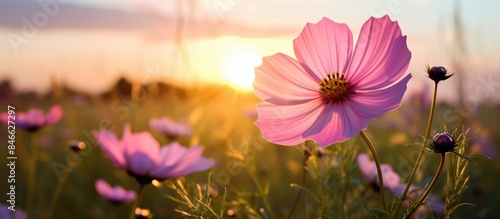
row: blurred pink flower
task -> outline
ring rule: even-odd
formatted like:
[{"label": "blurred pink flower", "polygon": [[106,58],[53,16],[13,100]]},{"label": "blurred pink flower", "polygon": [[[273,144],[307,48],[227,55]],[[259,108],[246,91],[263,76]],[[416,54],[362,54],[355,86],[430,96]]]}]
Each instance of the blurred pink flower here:
[{"label": "blurred pink flower", "polygon": [[[369,157],[366,153],[360,153],[357,157],[357,162],[360,170],[364,177],[370,184],[375,185],[377,189],[380,189],[379,186],[378,176],[375,162],[371,161]],[[393,169],[389,164],[381,164],[382,174],[385,188],[391,191],[392,189],[400,184],[400,176]]]},{"label": "blurred pink flower", "polygon": [[[15,115],[15,123],[17,127],[31,131],[35,131],[45,126],[54,124],[58,122],[61,118],[63,114],[62,108],[57,105],[50,108],[48,113],[44,115],[43,111],[39,109],[35,108],[31,108],[24,112],[17,112]],[[9,119],[9,114],[6,112],[0,114],[0,120],[4,123],[8,123]]]},{"label": "blurred pink flower", "polygon": [[0,204],[0,219],[26,219],[27,217],[27,216],[26,212],[22,210],[18,207],[16,205],[15,210],[16,211],[12,211],[8,209],[9,206],[8,205]]},{"label": "blurred pink flower", "polygon": [[431,207],[433,213],[443,214],[446,206],[445,205],[444,201],[439,197],[437,195],[431,194],[430,194],[425,202]]},{"label": "blurred pink flower", "polygon": [[134,177],[140,184],[148,184],[154,179],[161,181],[166,179],[180,177],[194,172],[207,170],[215,164],[214,160],[202,157],[203,148],[200,146],[196,146],[188,148],[182,147],[179,143],[175,142],[165,146],[160,149],[159,143],[155,140],[149,132],[131,133],[129,123],[124,126],[124,132],[121,140],[117,139],[116,135],[110,131],[104,130],[95,133],[95,137],[100,146],[107,156],[114,164],[123,169],[130,175]]},{"label": "blurred pink flower", "polygon": [[486,133],[481,133],[480,135],[476,137],[472,137],[470,142],[469,151],[470,154],[480,154],[486,156],[491,159],[495,159],[497,156],[497,150],[490,136]]},{"label": "blurred pink flower", "polygon": [[[388,164],[381,164],[384,186],[392,195],[400,197],[402,196],[406,186],[406,183],[400,183],[400,175],[394,171],[392,167]],[[375,162],[371,161],[369,157],[366,153],[360,153],[357,157],[357,162],[361,172],[366,180],[373,186],[378,190],[379,186],[377,171]],[[431,193],[425,202],[431,207],[433,213],[444,213],[444,202],[437,196]],[[409,192],[409,196],[413,199],[419,197],[423,192],[419,190],[414,185],[410,185]],[[423,211],[426,209],[424,208],[417,210],[419,211]],[[407,200],[404,201],[407,203]]]},{"label": "blurred pink flower", "polygon": [[154,118],[150,119],[150,127],[164,135],[169,138],[173,139],[177,137],[181,137],[190,136],[192,133],[190,126],[186,123],[176,123],[168,118],[169,117],[165,117],[161,118]]},{"label": "blurred pink flower", "polygon": [[112,187],[105,181],[101,179],[98,179],[95,183],[95,187],[98,194],[109,201],[114,204],[119,204],[132,201],[136,199],[136,194],[133,190],[128,191],[123,188],[124,187],[118,186]]},{"label": "blurred pink flower", "polygon": [[353,51],[352,33],[346,24],[339,24],[325,17],[316,24],[308,23],[301,33],[294,41],[294,49],[297,60],[282,53],[263,58],[262,65],[255,69],[255,80],[253,84],[256,96],[264,101],[257,105],[259,117],[256,124],[261,130],[265,139],[274,143],[285,145],[295,145],[309,139],[314,140],[321,146],[327,146],[353,136],[365,128],[370,120],[398,107],[406,90],[406,85],[412,74],[404,76],[409,64],[411,53],[406,46],[406,36],[402,36],[400,27],[387,16],[380,18],[369,18],[362,27],[358,41]]},{"label": "blurred pink flower", "polygon": [[[424,206],[419,207],[415,213],[412,217],[413,218],[422,218],[422,214],[429,212],[429,206],[433,213],[439,214],[443,214],[445,209],[445,204],[443,200],[439,197],[437,195],[431,194],[430,194],[425,201],[426,202],[428,206],[422,205]],[[390,189],[391,193],[395,196],[401,197],[406,187],[406,183],[400,183],[399,185],[395,186]],[[423,191],[419,189],[414,185],[412,184],[409,189],[409,196],[411,199],[415,199],[422,195]],[[406,205],[408,205],[408,200],[406,199],[402,202]]]}]

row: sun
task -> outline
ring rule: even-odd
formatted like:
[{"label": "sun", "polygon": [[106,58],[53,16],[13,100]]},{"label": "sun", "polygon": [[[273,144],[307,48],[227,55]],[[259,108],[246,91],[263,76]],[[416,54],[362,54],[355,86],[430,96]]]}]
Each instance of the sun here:
[{"label": "sun", "polygon": [[238,44],[227,46],[225,53],[222,60],[222,73],[226,81],[233,87],[238,89],[247,91],[252,90],[252,84],[254,80],[254,68],[260,66],[262,59],[262,54],[257,48],[249,46]]}]

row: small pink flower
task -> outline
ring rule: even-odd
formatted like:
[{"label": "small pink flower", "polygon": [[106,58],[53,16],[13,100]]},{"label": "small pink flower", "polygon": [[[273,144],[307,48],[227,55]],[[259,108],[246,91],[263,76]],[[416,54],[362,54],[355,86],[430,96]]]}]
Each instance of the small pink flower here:
[{"label": "small pink flower", "polygon": [[[406,183],[400,183],[400,175],[394,171],[392,167],[388,164],[381,164],[384,186],[392,195],[400,197],[402,196],[406,187]],[[366,153],[360,153],[357,157],[357,162],[361,172],[366,180],[372,185],[376,185],[376,189],[380,189],[379,187],[378,176],[375,162],[371,161],[369,157]],[[429,205],[434,213],[443,213],[444,207],[444,202],[437,196],[431,193],[425,202]],[[409,197],[413,199],[418,198],[423,192],[419,190],[414,185],[410,185],[409,192]],[[420,211],[424,211],[423,207],[422,209],[417,210]],[[405,204],[407,204],[408,200],[405,200]]]},{"label": "small pink flower", "polygon": [[169,117],[165,117],[158,119],[159,118],[154,118],[150,119],[150,127],[161,133],[169,138],[173,139],[177,137],[181,137],[190,136],[192,133],[190,126],[186,123],[176,123],[168,118]]},{"label": "small pink flower", "polygon": [[104,129],[94,134],[101,148],[112,162],[132,176],[141,184],[147,184],[155,179],[161,181],[166,179],[180,177],[194,172],[207,170],[215,164],[214,160],[202,157],[203,148],[200,146],[196,146],[188,148],[182,147],[179,143],[175,142],[160,148],[159,144],[152,136],[149,132],[131,133],[129,123],[124,126],[124,133],[120,141],[113,133]]},{"label": "small pink flower", "polygon": [[308,23],[299,36],[293,42],[296,59],[281,53],[263,58],[263,64],[255,69],[255,80],[253,84],[256,96],[264,101],[257,105],[259,117],[256,124],[261,130],[265,139],[277,144],[288,145],[295,145],[310,139],[322,146],[326,146],[346,140],[366,128],[370,120],[398,107],[406,90],[406,86],[412,74],[405,75],[411,56],[406,43],[406,36],[402,36],[400,27],[387,16],[380,18],[369,18],[362,27],[356,46],[353,51],[352,33],[347,26],[324,18],[316,24]]},{"label": "small pink flower", "polygon": [[[51,108],[48,113],[44,115],[43,111],[39,109],[35,108],[31,108],[24,112],[17,112],[15,115],[15,120],[11,119],[9,121],[14,121],[16,126],[25,129],[29,131],[35,131],[45,126],[54,124],[58,122],[61,118],[63,114],[62,108],[57,105]],[[9,114],[5,112],[0,114],[0,120],[5,123],[8,123],[9,119]]]},{"label": "small pink flower", "polygon": [[[362,153],[357,156],[357,161],[359,168],[365,179],[373,185],[379,186],[379,181],[375,162],[371,161],[369,157],[366,153]],[[391,190],[400,184],[400,176],[393,169],[389,164],[381,164],[382,176],[383,176],[384,186],[386,189]]]},{"label": "small pink flower", "polygon": [[105,181],[101,179],[100,179],[95,182],[95,187],[98,194],[114,204],[120,204],[133,201],[136,197],[136,193],[132,190],[128,191],[123,188],[124,187],[118,186],[112,187]]}]

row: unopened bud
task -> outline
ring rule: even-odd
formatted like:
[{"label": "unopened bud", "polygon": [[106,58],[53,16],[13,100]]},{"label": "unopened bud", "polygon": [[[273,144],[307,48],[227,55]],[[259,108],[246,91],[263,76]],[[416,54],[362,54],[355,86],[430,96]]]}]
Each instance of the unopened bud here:
[{"label": "unopened bud", "polygon": [[432,80],[437,84],[439,81],[443,81],[451,77],[455,73],[449,74],[448,75],[446,68],[445,68],[441,66],[437,66],[429,67],[427,64],[426,69],[426,71],[428,75],[428,77]]},{"label": "unopened bud", "polygon": [[432,145],[431,145],[435,153],[445,153],[453,151],[455,149],[456,143],[453,137],[447,132],[443,132],[445,133],[439,133],[434,136],[432,143]]}]

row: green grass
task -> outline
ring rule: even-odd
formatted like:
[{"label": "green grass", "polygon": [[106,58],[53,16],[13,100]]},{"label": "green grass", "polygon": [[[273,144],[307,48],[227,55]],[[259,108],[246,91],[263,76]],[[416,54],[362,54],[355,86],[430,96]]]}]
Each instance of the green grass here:
[{"label": "green grass", "polygon": [[[89,134],[104,127],[121,136],[123,124],[131,122],[133,132],[150,131],[163,146],[169,140],[148,128],[149,118],[167,116],[177,121],[188,120],[194,128],[194,136],[178,140],[184,145],[200,144],[206,147],[204,155],[217,160],[217,164],[209,171],[193,174],[181,178],[190,194],[196,194],[196,183],[206,183],[210,171],[212,175],[211,184],[220,194],[211,200],[214,211],[219,210],[223,200],[224,187],[227,192],[224,212],[231,210],[240,218],[260,217],[265,218],[285,218],[290,209],[298,189],[290,187],[291,183],[300,184],[303,155],[299,147],[289,147],[277,146],[262,139],[260,131],[253,123],[255,119],[245,115],[245,110],[253,108],[259,100],[251,93],[240,93],[224,87],[209,87],[183,92],[172,91],[158,95],[148,94],[135,103],[115,95],[106,99],[96,97],[87,99],[84,104],[74,105],[66,94],[56,97],[20,99],[7,103],[16,107],[17,113],[32,107],[42,108],[46,111],[52,104],[61,104],[64,109],[64,118],[55,125],[43,128],[39,134],[39,162],[37,166],[37,179],[35,205],[38,216],[45,213],[59,178],[53,168],[54,163],[66,165],[70,153],[67,149],[67,142],[74,139],[84,141],[89,148],[81,155],[81,162],[74,168],[62,193],[54,218],[127,218],[131,205],[114,206],[97,195],[94,186],[95,179],[103,178],[112,185],[120,185],[128,189],[138,189],[137,183],[123,171],[113,166]],[[328,218],[338,216],[342,207],[346,217],[355,218],[373,216],[376,208],[381,208],[379,195],[373,191],[364,199],[359,199],[363,192],[369,192],[370,188],[361,177],[355,163],[339,167],[327,161],[336,157],[348,158],[355,151],[368,151],[361,140],[356,137],[341,145],[335,145],[327,148],[328,158],[313,158],[310,173],[322,173],[308,176],[306,188],[318,196],[307,195],[306,213],[308,218],[322,216]],[[405,145],[421,141],[427,119],[427,112],[419,111],[412,106],[405,104],[398,109],[372,121],[367,130],[380,156],[381,162],[393,165],[394,169],[403,176],[408,176],[419,148]],[[466,206],[458,209],[452,218],[494,218],[496,209],[500,204],[500,189],[497,178],[500,173],[500,161],[496,159],[490,161],[484,158],[473,158],[477,165],[470,166],[471,182],[461,201],[472,203],[477,207]],[[175,182],[168,179],[160,189],[150,185],[146,187],[141,207],[150,209],[156,218],[183,218],[174,208],[186,209],[166,196],[179,197],[176,192],[164,186]],[[29,134],[17,128],[16,142],[18,158],[16,168],[16,207],[23,209],[25,204]],[[489,132],[496,146],[500,141],[500,124],[497,118],[500,106],[483,104],[469,119],[472,129]],[[439,155],[426,155],[416,184],[423,185],[431,179],[439,161]],[[443,118],[450,106],[439,105],[433,130],[442,131],[443,125],[448,125]],[[6,177],[7,165],[0,165],[2,180],[0,194],[7,194]],[[432,193],[443,195],[444,176]],[[293,218],[301,218],[304,213],[304,205],[300,203]],[[1,126],[1,141],[5,143],[7,132],[6,124]],[[346,194],[345,201],[338,201],[338,192]],[[347,191],[339,191],[339,185],[350,185]],[[2,147],[1,154],[6,154],[6,147]],[[330,207],[336,212],[326,212]],[[315,199],[323,201],[316,204]],[[349,173],[346,179],[343,173]]]}]

